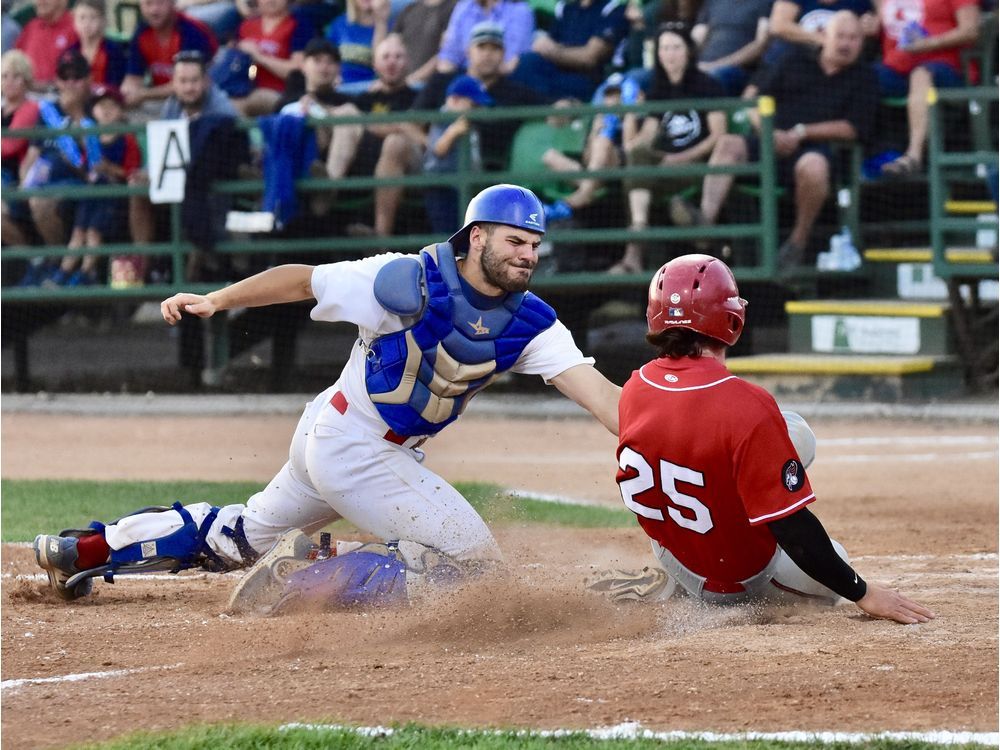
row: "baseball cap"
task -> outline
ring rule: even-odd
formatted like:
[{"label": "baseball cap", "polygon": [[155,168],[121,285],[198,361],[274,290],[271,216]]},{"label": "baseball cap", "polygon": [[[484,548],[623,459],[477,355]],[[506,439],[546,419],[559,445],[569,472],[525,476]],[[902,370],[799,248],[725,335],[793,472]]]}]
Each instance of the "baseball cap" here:
[{"label": "baseball cap", "polygon": [[64,51],[59,57],[57,61],[56,72],[57,78],[64,80],[78,80],[87,77],[91,71],[89,62],[78,49],[71,48]]},{"label": "baseball cap", "polygon": [[328,55],[336,61],[340,63],[341,59],[339,50],[335,44],[326,38],[320,37],[315,37],[308,42],[303,51],[304,56],[308,57],[320,55]]},{"label": "baseball cap", "polygon": [[493,44],[504,47],[504,32],[503,28],[500,24],[490,21],[485,21],[477,24],[472,28],[470,40],[470,45],[477,45],[487,43]]},{"label": "baseball cap", "polygon": [[466,75],[461,75],[452,80],[446,91],[446,96],[450,96],[455,95],[469,98],[479,106],[492,106],[494,102],[493,98],[488,94],[481,82],[470,76]]},{"label": "baseball cap", "polygon": [[90,105],[92,106],[104,99],[112,99],[120,106],[124,106],[123,96],[118,88],[110,84],[96,84],[91,89]]}]

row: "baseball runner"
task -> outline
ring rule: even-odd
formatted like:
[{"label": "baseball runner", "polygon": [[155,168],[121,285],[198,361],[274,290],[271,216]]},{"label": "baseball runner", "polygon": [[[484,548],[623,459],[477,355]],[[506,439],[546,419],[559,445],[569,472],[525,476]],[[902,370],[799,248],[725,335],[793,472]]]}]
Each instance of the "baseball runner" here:
[{"label": "baseball runner", "polygon": [[870,615],[903,623],[927,622],[934,613],[896,592],[864,581],[849,564],[844,547],[832,540],[808,507],[815,499],[805,468],[815,457],[815,437],[800,415],[780,412],[770,393],[731,374],[725,367],[726,350],[738,341],[744,326],[746,301],[741,298],[732,272],[722,261],[705,255],[686,255],[666,263],[652,278],[647,300],[648,339],[659,355],[633,373],[623,389],[619,410],[618,485],[625,505],[635,513],[661,566],[634,573],[607,570],[590,585],[617,600],[665,598],[678,591],[716,605],[760,600],[786,603],[811,599],[832,604],[843,596]]},{"label": "baseball runner", "polygon": [[208,502],[143,509],[114,522],[35,538],[35,555],[54,589],[67,600],[88,594],[94,576],[200,566],[218,572],[252,566],[234,591],[233,607],[277,586],[316,552],[308,535],[341,517],[386,542],[324,561],[322,576],[330,603],[368,603],[385,596],[395,600],[406,577],[436,566],[450,579],[458,571],[488,567],[501,561],[500,549],[483,520],[460,493],[422,465],[421,444],[457,419],[473,396],[506,371],[538,375],[592,413],[610,431],[617,434],[619,387],[607,380],[579,350],[551,307],[527,290],[545,228],[543,207],[532,191],[508,184],[485,189],[470,201],[463,226],[449,241],[424,248],[418,255],[389,254],[317,266],[283,264],[204,296],[180,292],[161,303],[162,316],[172,326],[186,314],[207,318],[223,310],[315,299],[312,319],[357,324],[360,334],[340,378],[305,407],[291,442],[288,461],[266,487],[243,504],[214,507]]}]

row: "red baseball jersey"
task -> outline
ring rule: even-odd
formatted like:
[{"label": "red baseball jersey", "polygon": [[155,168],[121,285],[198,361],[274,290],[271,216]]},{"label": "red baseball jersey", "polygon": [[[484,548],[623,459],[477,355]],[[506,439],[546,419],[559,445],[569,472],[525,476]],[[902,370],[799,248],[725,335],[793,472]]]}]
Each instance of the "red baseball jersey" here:
[{"label": "red baseball jersey", "polygon": [[704,357],[675,359],[659,358],[635,371],[624,387],[619,406],[620,430],[618,483],[625,505],[635,512],[643,529],[691,571],[707,579],[706,588],[721,593],[740,591],[738,583],[760,572],[772,558],[777,544],[766,524],[794,512],[815,500],[808,479],[789,437],[786,425],[774,399],[765,390],[736,377],[714,358]]},{"label": "red baseball jersey", "polygon": [[60,55],[78,40],[71,11],[67,11],[54,22],[50,23],[39,17],[34,18],[27,23],[15,42],[15,47],[25,53],[32,63],[35,81],[47,83],[55,79],[57,62]]},{"label": "red baseball jersey", "polygon": [[[264,54],[283,59],[290,59],[293,52],[302,51],[312,36],[311,30],[294,15],[290,13],[269,31],[265,31],[262,17],[255,17],[243,21],[239,29],[238,38],[253,41]],[[285,81],[262,65],[258,64],[255,82],[256,87],[283,92],[285,88]]]},{"label": "red baseball jersey", "polygon": [[196,50],[202,52],[207,62],[215,55],[218,46],[213,33],[202,21],[178,13],[169,34],[163,39],[156,31],[143,22],[138,27],[134,33],[130,45],[126,70],[127,75],[145,76],[149,71],[152,86],[158,86],[170,82],[173,72],[173,58],[180,50]]},{"label": "red baseball jersey", "polygon": [[904,27],[911,22],[919,23],[929,35],[936,36],[958,27],[955,15],[960,7],[978,5],[978,0],[885,0],[880,9],[880,18],[882,25],[882,39],[883,61],[886,66],[901,74],[908,74],[919,64],[933,61],[947,63],[957,71],[961,70],[960,49],[954,48],[917,54],[911,54],[898,49],[898,41]]}]

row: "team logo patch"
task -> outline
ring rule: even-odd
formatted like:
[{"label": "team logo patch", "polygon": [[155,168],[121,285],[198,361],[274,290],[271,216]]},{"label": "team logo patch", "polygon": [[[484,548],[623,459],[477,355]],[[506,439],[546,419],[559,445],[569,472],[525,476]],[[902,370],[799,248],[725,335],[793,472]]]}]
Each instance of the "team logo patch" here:
[{"label": "team logo patch", "polygon": [[487,326],[483,325],[482,315],[476,322],[466,322],[473,328],[473,332],[476,336],[489,334],[490,330]]},{"label": "team logo patch", "polygon": [[668,315],[671,317],[684,317],[685,314],[683,308],[675,307],[668,307]]},{"label": "team logo patch", "polygon": [[680,294],[679,294],[675,292],[671,294],[670,298],[670,302],[674,304],[678,304],[680,302],[681,298]]},{"label": "team logo patch", "polygon": [[784,484],[789,492],[794,492],[798,490],[802,487],[805,477],[805,471],[801,463],[796,459],[791,459],[786,462],[782,468],[782,480]]},{"label": "team logo patch", "polygon": [[664,375],[664,379],[668,382],[674,383],[678,382],[679,378],[675,375],[671,374]]}]

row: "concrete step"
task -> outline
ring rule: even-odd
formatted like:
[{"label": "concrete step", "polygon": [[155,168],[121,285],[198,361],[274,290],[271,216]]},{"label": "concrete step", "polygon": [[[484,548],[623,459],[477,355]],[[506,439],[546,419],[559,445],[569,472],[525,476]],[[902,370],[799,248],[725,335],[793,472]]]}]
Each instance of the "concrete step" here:
[{"label": "concrete step", "polygon": [[826,355],[787,353],[728,358],[726,365],[732,372],[762,386],[777,397],[793,397],[818,400],[862,399],[893,402],[960,395],[964,390],[963,373],[958,358],[951,356]]},{"label": "concrete step", "polygon": [[892,300],[818,300],[814,301],[788,301],[785,306],[789,321],[789,347],[791,352],[842,355],[923,355],[938,356],[949,355],[954,351],[948,317],[949,306],[947,302]]}]

